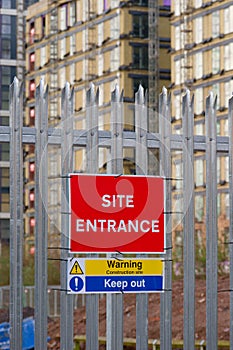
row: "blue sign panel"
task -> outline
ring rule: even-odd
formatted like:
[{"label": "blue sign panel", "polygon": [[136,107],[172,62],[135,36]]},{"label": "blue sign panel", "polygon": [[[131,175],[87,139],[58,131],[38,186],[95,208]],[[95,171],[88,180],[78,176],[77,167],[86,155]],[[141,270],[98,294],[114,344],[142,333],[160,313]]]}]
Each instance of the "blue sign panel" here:
[{"label": "blue sign panel", "polygon": [[114,276],[110,277],[104,276],[86,276],[85,282],[86,286],[86,292],[91,292],[95,293],[102,292],[114,292],[112,293],[121,292],[148,292],[163,291],[163,276]]}]

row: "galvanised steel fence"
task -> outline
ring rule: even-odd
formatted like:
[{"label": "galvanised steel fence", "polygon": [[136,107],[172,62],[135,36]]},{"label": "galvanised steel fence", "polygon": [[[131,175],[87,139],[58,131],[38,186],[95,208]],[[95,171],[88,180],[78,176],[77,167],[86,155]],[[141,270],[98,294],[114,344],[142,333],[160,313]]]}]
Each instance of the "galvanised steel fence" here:
[{"label": "galvanised steel fence", "polygon": [[[127,131],[123,126],[131,110],[124,107],[124,98],[118,87],[114,90],[108,106],[110,118],[108,131],[98,126],[102,110],[99,105],[99,90],[92,84],[86,94],[85,129],[75,128],[74,109],[74,95],[68,82],[62,92],[61,107],[61,125],[56,128],[48,128],[48,91],[42,80],[36,90],[36,124],[33,128],[23,126],[23,89],[16,77],[10,89],[10,127],[0,127],[0,141],[10,143],[10,200],[11,208],[10,231],[10,258],[11,262],[10,299],[11,349],[18,349],[22,339],[22,257],[23,235],[23,144],[34,144],[36,161],[35,192],[35,216],[36,220],[35,239],[35,349],[47,349],[47,288],[48,214],[48,146],[59,146],[61,150],[61,271],[60,308],[61,350],[73,349],[73,315],[74,303],[73,296],[66,294],[66,261],[70,256],[68,249],[68,236],[69,208],[67,202],[67,191],[66,180],[67,174],[74,172],[74,151],[79,147],[84,148],[86,157],[86,173],[99,173],[98,155],[101,148],[106,149],[108,153],[107,172],[117,174],[123,173],[124,150],[133,149],[135,154],[134,160],[137,175],[152,173],[163,176],[166,180],[166,209],[165,216],[166,228],[165,287],[160,299],[160,349],[167,350],[172,348],[172,217],[173,213],[172,198],[172,152],[178,152],[182,155],[183,178],[183,212],[182,216],[183,234],[184,306],[183,323],[183,348],[189,350],[195,349],[195,235],[194,224],[194,179],[193,170],[194,152],[199,151],[205,153],[206,173],[206,349],[217,350],[218,338],[218,240],[217,217],[217,154],[226,154],[229,158],[230,231],[229,239],[230,281],[229,291],[230,297],[230,348],[233,349],[233,194],[232,186],[233,150],[233,97],[229,102],[229,136],[216,136],[216,100],[212,93],[206,98],[205,125],[205,135],[194,135],[194,124],[193,99],[188,90],[184,96],[182,104],[182,134],[178,135],[172,132],[171,117],[171,100],[165,88],[160,95],[159,112],[152,120],[148,120],[148,111],[146,94],[141,86],[136,94],[133,115],[133,127]],[[106,310],[107,316],[106,345],[108,350],[123,350],[123,294],[111,294],[107,297]],[[148,294],[138,294],[136,298],[136,350],[148,349]],[[88,295],[86,299],[86,348],[92,350],[99,348],[98,337],[98,295]],[[151,161],[150,155],[156,150],[159,156],[157,165]],[[151,126],[157,126],[159,130],[151,130]]]}]

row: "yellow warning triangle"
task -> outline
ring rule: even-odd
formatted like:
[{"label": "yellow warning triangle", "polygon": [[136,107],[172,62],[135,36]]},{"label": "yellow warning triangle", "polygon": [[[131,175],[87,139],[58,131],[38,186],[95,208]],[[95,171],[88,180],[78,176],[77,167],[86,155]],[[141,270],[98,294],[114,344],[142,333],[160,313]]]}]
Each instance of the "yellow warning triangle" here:
[{"label": "yellow warning triangle", "polygon": [[83,272],[77,260],[73,265],[70,271],[70,275],[78,275],[83,274]]}]

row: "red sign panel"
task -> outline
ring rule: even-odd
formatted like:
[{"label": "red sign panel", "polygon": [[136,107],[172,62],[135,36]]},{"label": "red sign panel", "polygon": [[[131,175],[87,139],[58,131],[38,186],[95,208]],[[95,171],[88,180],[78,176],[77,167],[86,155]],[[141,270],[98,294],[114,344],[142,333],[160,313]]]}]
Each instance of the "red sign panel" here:
[{"label": "red sign panel", "polygon": [[164,253],[165,234],[164,223],[164,179],[157,177],[133,176],[96,175],[70,174],[69,180],[70,190],[70,194],[69,198],[70,204],[70,251],[83,253],[92,252],[104,252],[153,253]]}]

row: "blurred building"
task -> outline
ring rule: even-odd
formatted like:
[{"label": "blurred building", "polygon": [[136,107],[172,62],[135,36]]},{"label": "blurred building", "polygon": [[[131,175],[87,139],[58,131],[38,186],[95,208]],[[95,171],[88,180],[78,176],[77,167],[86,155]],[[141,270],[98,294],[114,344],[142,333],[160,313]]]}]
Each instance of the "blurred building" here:
[{"label": "blurred building", "polygon": [[[159,78],[159,83],[154,78],[154,87],[158,95],[163,85],[168,86],[170,82],[170,57],[168,53],[170,48],[170,29],[169,25],[170,13],[170,4],[168,0],[159,0],[159,5],[153,1],[141,0],[122,1],[116,0],[105,0],[101,1],[91,0],[77,0],[67,1],[43,0],[28,8],[26,27],[26,102],[25,120],[27,125],[33,126],[35,115],[35,88],[42,77],[50,87],[49,100],[49,125],[57,125],[60,121],[61,112],[60,107],[61,91],[67,80],[74,89],[75,116],[77,121],[76,127],[85,128],[85,121],[82,116],[85,105],[86,90],[92,81],[100,90],[99,103],[102,111],[99,122],[101,128],[108,129],[111,93],[117,84],[124,90],[124,100],[125,104],[134,102],[134,94],[141,83],[147,89],[149,82],[149,58],[154,59],[157,54],[158,70],[155,72]],[[27,207],[25,231],[29,241],[33,236],[35,222],[34,215],[34,158],[33,147],[28,147],[26,168],[27,189],[25,202]],[[51,149],[50,167],[49,171],[52,179],[50,189],[50,233],[57,233],[57,208],[60,200],[55,196],[60,183],[55,178],[60,171],[57,167],[57,162],[53,160],[53,154],[59,155],[59,150]],[[77,149],[75,167],[80,171],[85,171],[85,152]],[[102,172],[106,166],[107,155],[100,152],[99,166]],[[155,14],[157,10],[160,16],[155,18],[157,22],[153,28],[148,23],[154,22],[148,20],[148,14]],[[131,111],[125,125],[125,129],[132,129],[133,116]],[[124,156],[127,160],[133,159],[133,150],[128,150]],[[153,85],[153,76],[149,83]],[[159,48],[159,54],[156,44]]]},{"label": "blurred building", "polygon": [[[23,80],[25,68],[25,29],[26,9],[29,4],[28,0],[25,2],[22,0],[1,0],[0,3],[0,125],[9,126],[9,86],[12,82],[14,77],[17,75],[20,80]],[[5,143],[0,143],[0,242],[9,241],[9,221],[10,217],[9,198],[9,145]]]},{"label": "blurred building", "polygon": [[[181,102],[182,96],[187,88],[194,94],[195,134],[200,135],[205,135],[205,99],[211,90],[217,97],[217,135],[228,135],[228,123],[227,119],[228,107],[228,100],[233,90],[233,62],[232,58],[233,48],[233,4],[230,0],[220,1],[194,0],[178,0],[172,2],[171,31],[171,89],[173,105],[172,114],[173,128],[178,133],[182,133],[182,124],[180,120],[181,112]],[[229,234],[229,195],[228,188],[229,176],[228,171],[229,167],[227,155],[218,155],[217,167],[218,191],[218,208],[219,238],[226,242]],[[194,176],[195,180],[195,204],[196,236],[198,244],[202,244],[205,230],[205,191],[206,175],[205,154],[196,151],[195,156]],[[182,177],[181,164],[179,156],[174,163],[174,170],[177,177]],[[175,182],[174,187],[174,194],[179,198],[182,183]],[[177,240],[181,242],[182,226],[178,225],[176,229]]]}]

